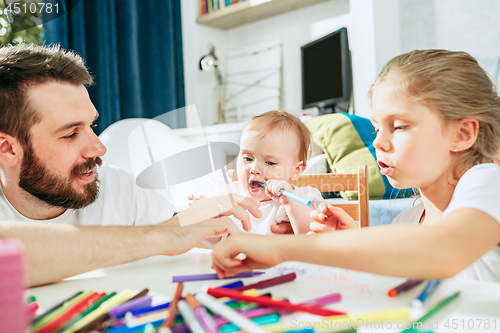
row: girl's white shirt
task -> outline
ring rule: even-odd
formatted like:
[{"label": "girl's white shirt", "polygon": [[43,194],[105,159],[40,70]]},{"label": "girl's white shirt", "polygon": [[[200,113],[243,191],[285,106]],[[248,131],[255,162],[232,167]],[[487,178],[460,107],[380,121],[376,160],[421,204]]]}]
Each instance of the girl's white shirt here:
[{"label": "girl's white shirt", "polygon": [[[492,163],[487,163],[474,166],[465,173],[458,182],[449,205],[443,213],[443,217],[455,210],[463,208],[471,208],[479,210],[491,216],[500,224],[500,166]],[[483,281],[500,282],[500,246],[495,246],[478,260],[455,276],[455,278],[465,280],[476,280]],[[420,204],[401,213],[393,220],[392,224],[418,224],[424,211],[423,203]]]}]

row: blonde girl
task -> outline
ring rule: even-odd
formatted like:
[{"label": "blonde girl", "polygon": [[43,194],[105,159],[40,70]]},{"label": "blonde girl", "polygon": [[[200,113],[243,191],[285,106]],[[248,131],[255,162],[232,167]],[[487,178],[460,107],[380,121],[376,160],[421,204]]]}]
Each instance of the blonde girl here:
[{"label": "blonde girl", "polygon": [[[421,196],[421,204],[400,214],[391,225],[361,229],[341,210],[325,204],[310,214],[314,221],[310,226],[316,235],[291,237],[286,235],[263,236],[235,234],[216,246],[213,253],[213,265],[220,276],[227,276],[249,269],[269,267],[284,261],[294,260],[334,266],[379,274],[424,279],[438,279],[456,276],[465,279],[500,282],[500,166],[494,164],[500,145],[500,98],[493,82],[473,57],[466,53],[443,50],[421,50],[397,56],[386,65],[370,89],[372,104],[371,120],[378,132],[374,142],[381,171],[395,188],[418,188]],[[239,260],[234,257],[243,252],[247,259]]]}]

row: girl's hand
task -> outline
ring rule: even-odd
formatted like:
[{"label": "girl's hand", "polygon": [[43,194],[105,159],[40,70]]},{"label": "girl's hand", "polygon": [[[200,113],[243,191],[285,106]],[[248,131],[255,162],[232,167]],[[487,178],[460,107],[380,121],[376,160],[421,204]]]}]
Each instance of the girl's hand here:
[{"label": "girl's hand", "polygon": [[188,196],[188,206],[190,206],[194,204],[196,202],[208,198],[204,195],[199,195],[201,196],[197,197],[196,196],[192,194]]},{"label": "girl's hand", "polygon": [[[236,233],[223,240],[215,245],[212,255],[212,268],[216,270],[219,278],[228,277],[244,271],[255,269],[261,269],[271,267],[277,265],[282,261],[279,257],[279,250],[273,247],[277,244],[268,237],[281,237],[279,236],[265,236],[252,234]],[[235,258],[241,253],[245,254],[246,258],[242,260]]]},{"label": "girl's hand", "polygon": [[337,230],[350,229],[357,229],[358,226],[351,216],[350,216],[342,209],[334,206],[330,204],[321,203],[317,210],[313,210],[310,215],[314,222],[309,225],[311,230],[308,234],[320,233],[325,232]]},{"label": "girl's hand", "polygon": [[272,199],[272,200],[280,202],[283,206],[289,202],[289,198],[281,194],[282,189],[286,191],[292,191],[293,189],[291,185],[286,181],[280,180],[267,180],[267,185],[265,189],[266,194]]}]

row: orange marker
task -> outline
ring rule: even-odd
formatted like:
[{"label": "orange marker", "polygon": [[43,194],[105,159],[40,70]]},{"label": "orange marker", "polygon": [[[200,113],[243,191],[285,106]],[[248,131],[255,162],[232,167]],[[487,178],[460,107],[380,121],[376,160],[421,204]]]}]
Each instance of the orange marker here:
[{"label": "orange marker", "polygon": [[159,332],[165,332],[163,331],[170,332],[174,323],[177,311],[177,304],[181,297],[182,292],[183,288],[183,284],[181,281],[177,286],[174,296],[174,297],[170,304],[168,308],[169,314],[168,318],[165,321],[162,326],[159,330]]}]

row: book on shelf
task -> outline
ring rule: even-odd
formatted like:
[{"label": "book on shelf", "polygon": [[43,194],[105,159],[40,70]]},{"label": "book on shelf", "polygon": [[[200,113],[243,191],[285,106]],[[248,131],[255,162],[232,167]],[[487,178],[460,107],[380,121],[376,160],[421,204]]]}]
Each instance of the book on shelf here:
[{"label": "book on shelf", "polygon": [[240,2],[246,1],[248,0],[200,0],[200,14],[201,16],[224,9],[229,6]]},{"label": "book on shelf", "polygon": [[208,13],[208,9],[207,2],[209,0],[200,0],[200,15],[202,15],[202,16]]}]

